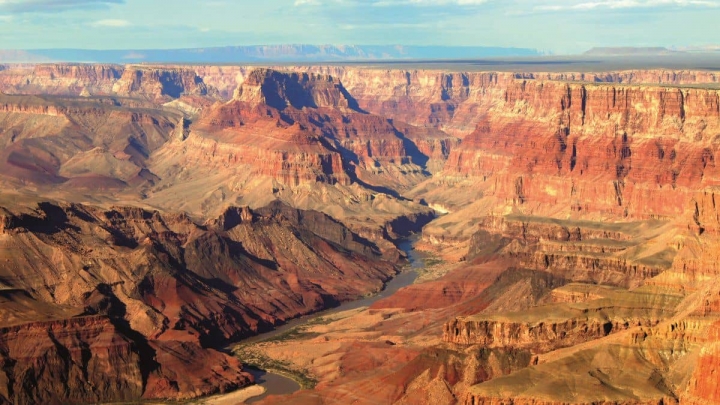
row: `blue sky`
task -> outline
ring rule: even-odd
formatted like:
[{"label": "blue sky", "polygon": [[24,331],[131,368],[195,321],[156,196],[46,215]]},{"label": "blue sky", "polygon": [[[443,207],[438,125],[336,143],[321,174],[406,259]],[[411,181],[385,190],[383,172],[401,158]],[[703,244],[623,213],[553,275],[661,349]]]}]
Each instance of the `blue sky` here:
[{"label": "blue sky", "polygon": [[172,48],[291,43],[327,44],[383,44],[529,47],[559,53],[579,52],[594,46],[675,46],[720,44],[720,0],[233,0],[0,0],[0,49],[67,48],[116,49]]}]

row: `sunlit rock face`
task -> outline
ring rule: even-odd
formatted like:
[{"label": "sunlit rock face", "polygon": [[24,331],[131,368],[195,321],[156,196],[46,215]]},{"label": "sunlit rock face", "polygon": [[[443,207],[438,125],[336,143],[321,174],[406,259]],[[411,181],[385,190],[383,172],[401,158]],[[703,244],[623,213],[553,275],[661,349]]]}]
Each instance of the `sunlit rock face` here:
[{"label": "sunlit rock face", "polygon": [[439,256],[441,271],[339,321],[313,326],[312,337],[273,343],[267,349],[308,370],[319,380],[317,388],[267,402],[317,402],[517,404],[705,404],[720,401],[712,376],[717,373],[720,311],[718,137],[720,133],[720,97],[714,72],[656,70],[586,73],[453,72],[330,66],[295,67],[102,65],[51,64],[0,68],[0,204],[0,403],[121,402],[164,399],[183,400],[240,388],[253,382],[238,359],[216,349],[286,321],[379,291],[406,261],[393,244],[429,223],[417,245]]}]

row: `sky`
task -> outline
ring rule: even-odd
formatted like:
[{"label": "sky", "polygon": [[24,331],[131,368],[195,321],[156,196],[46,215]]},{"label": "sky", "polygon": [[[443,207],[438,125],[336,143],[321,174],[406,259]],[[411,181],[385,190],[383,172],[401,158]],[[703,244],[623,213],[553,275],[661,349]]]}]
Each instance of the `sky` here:
[{"label": "sky", "polygon": [[595,46],[699,46],[720,45],[720,0],[0,0],[0,49],[82,48],[87,49],[154,49],[276,44],[437,45],[523,47],[561,54],[579,53]]}]

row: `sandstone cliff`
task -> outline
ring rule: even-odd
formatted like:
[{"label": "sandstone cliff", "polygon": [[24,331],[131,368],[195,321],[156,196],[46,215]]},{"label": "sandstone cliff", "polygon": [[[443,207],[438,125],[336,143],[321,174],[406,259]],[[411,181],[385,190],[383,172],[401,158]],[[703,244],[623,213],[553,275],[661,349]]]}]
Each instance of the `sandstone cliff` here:
[{"label": "sandstone cliff", "polygon": [[0,154],[0,163],[3,178],[38,185],[64,183],[72,189],[75,185],[86,188],[99,187],[123,187],[147,181],[148,177],[144,172],[149,155],[164,144],[178,129],[182,130],[182,118],[179,114],[140,108],[119,106],[111,100],[102,98],[90,100],[56,98],[44,96],[4,96],[0,97],[0,116],[3,130],[0,134],[0,142],[4,146]]},{"label": "sandstone cliff", "polygon": [[85,91],[93,95],[107,95],[111,93],[114,83],[123,75],[124,67],[116,65],[64,64],[50,64],[46,65],[38,65],[31,67],[15,67],[5,70],[0,78],[0,92],[7,94],[44,94],[67,95],[79,95]]},{"label": "sandstone cliff", "polygon": [[0,375],[0,398],[15,404],[80,402],[84,403],[134,399],[141,397],[143,390],[143,379],[139,355],[131,339],[123,336],[106,317],[81,317],[62,321],[38,322],[2,328],[0,332],[0,361],[3,365]]},{"label": "sandstone cliff", "polygon": [[3,264],[0,275],[5,290],[20,291],[8,296],[1,312],[25,315],[5,317],[0,335],[0,359],[3,363],[0,395],[15,403],[116,401],[159,398],[189,398],[237,388],[251,381],[237,360],[209,349],[265,329],[279,322],[379,290],[395,270],[393,264],[382,260],[378,248],[323,214],[296,210],[278,203],[259,210],[229,210],[220,219],[200,226],[183,215],[164,215],[135,208],[101,209],[87,206],[41,203],[32,212],[4,210],[2,225]]},{"label": "sandstone cliff", "polygon": [[[462,146],[451,154],[445,169],[448,175],[472,176],[488,183],[487,193],[503,200],[534,207],[562,204],[567,213],[604,213],[618,217],[663,218],[681,214],[692,193],[699,188],[717,183],[717,175],[714,163],[717,151],[711,144],[720,116],[717,91],[709,90],[562,84],[553,82],[520,81],[508,86],[505,96],[492,110],[493,114],[479,123],[476,131],[465,138]],[[649,205],[661,198],[666,202],[661,205]]]},{"label": "sandstone cliff", "polygon": [[[380,328],[355,331],[364,338],[382,332],[386,341],[369,343],[343,339],[329,356],[342,365],[317,395],[324,399],[371,398],[409,404],[428,397],[449,403],[712,403],[718,392],[704,377],[717,371],[718,286],[717,134],[720,130],[720,97],[716,73],[695,71],[638,71],[585,73],[442,72],[336,67],[216,67],[40,65],[0,70],[0,91],[18,93],[48,92],[62,96],[0,96],[0,175],[6,189],[0,219],[5,264],[0,267],[0,398],[14,402],[83,402],[192,397],[234,388],[249,383],[238,361],[209,349],[269,328],[279,322],[376,291],[393,273],[397,252],[389,242],[443,213],[425,232],[424,244],[449,261],[435,280],[407,288],[371,307]],[[51,198],[93,204],[41,203]],[[30,351],[18,343],[26,340],[38,343]],[[110,366],[119,373],[97,373]]]},{"label": "sandstone cliff", "polygon": [[269,69],[256,69],[249,73],[242,85],[238,87],[233,99],[252,104],[265,104],[281,110],[289,106],[299,110],[305,107],[319,108],[317,107],[358,108],[347,92],[339,81],[330,76],[324,75],[317,75],[310,73],[299,73],[285,74],[281,72]]},{"label": "sandstone cliff", "polygon": [[200,95],[204,96],[213,94],[213,89],[208,89],[202,79],[193,70],[185,68],[175,68],[171,69],[136,67],[126,67],[121,77],[113,85],[112,92],[122,96],[143,97],[157,101],[178,98],[182,95]]}]

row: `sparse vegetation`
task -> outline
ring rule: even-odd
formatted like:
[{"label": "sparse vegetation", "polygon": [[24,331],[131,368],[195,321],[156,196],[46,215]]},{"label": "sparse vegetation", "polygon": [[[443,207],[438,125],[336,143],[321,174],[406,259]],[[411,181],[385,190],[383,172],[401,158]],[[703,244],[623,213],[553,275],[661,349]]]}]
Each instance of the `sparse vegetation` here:
[{"label": "sparse vegetation", "polygon": [[245,346],[238,346],[233,350],[234,354],[242,360],[245,365],[262,370],[285,376],[294,380],[304,389],[312,389],[317,385],[317,380],[305,369],[299,369],[292,366],[289,362],[273,359],[267,356],[255,345],[249,345]]},{"label": "sparse vegetation", "polygon": [[307,325],[308,325],[315,320],[312,320],[307,323],[301,326],[296,327],[289,330],[263,340],[263,342],[282,342],[290,340],[296,340],[302,338],[309,339],[318,336],[318,334],[311,332],[307,332]]},{"label": "sparse vegetation", "polygon": [[416,268],[415,271],[419,274],[414,283],[421,283],[436,279],[446,274],[448,270],[447,262],[442,259],[427,252],[423,252],[423,260],[424,266],[420,268]]}]

